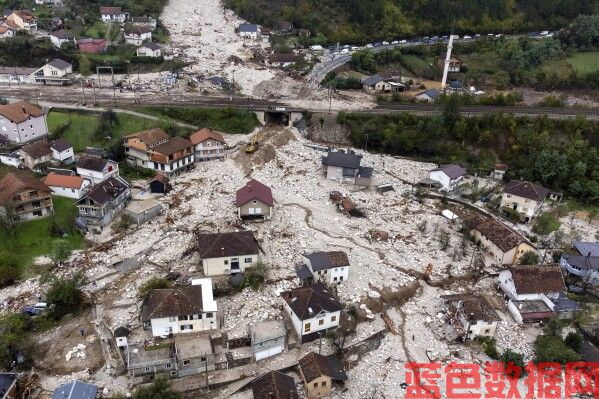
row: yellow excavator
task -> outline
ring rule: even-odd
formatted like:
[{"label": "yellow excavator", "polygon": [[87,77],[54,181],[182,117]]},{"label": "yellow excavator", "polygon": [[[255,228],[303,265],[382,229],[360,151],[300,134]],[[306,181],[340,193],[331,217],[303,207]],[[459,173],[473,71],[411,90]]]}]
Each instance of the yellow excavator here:
[{"label": "yellow excavator", "polygon": [[256,152],[258,150],[259,146],[259,134],[257,133],[252,139],[251,141],[246,144],[246,147],[245,152],[248,154],[252,154]]}]

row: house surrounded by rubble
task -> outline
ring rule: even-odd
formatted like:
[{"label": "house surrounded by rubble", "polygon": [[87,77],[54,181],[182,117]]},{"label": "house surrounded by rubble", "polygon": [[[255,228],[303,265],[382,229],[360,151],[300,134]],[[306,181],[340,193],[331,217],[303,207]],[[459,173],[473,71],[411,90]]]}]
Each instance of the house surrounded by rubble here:
[{"label": "house surrounded by rubble", "polygon": [[352,150],[345,151],[339,150],[334,152],[328,152],[327,156],[322,158],[322,164],[325,169],[327,179],[337,181],[341,183],[345,183],[366,186],[370,186],[372,182],[373,168],[369,167],[361,166],[362,156],[357,154]]},{"label": "house surrounded by rubble", "polygon": [[599,285],[599,242],[590,242],[574,241],[573,245],[578,253],[576,254],[562,254],[560,261],[560,265],[567,274],[578,277],[585,283],[590,284],[595,286]]},{"label": "house surrounded by rubble", "polygon": [[500,207],[512,209],[522,215],[524,221],[528,222],[539,214],[546,198],[550,195],[551,191],[541,186],[534,183],[524,181],[512,180],[504,186]]},{"label": "house surrounded by rubble", "polygon": [[175,355],[177,366],[177,377],[183,377],[198,374],[215,370],[215,354],[210,336],[206,333],[190,335],[188,334],[182,335],[180,334],[174,337],[175,345]]},{"label": "house surrounded by rubble", "polygon": [[498,324],[501,320],[495,310],[484,296],[468,293],[442,296],[446,304],[451,323],[454,327],[458,336],[466,340],[472,340],[479,337],[494,337]]},{"label": "house surrounded by rubble", "polygon": [[249,325],[251,345],[254,358],[257,361],[282,353],[284,351],[285,347],[287,332],[284,323],[280,320],[268,320],[255,323]]},{"label": "house surrounded by rubble", "polygon": [[259,261],[259,248],[252,231],[241,231],[239,232],[198,234],[198,250],[200,255],[202,268],[205,276],[212,276],[233,274],[242,272]]},{"label": "house surrounded by rubble", "polygon": [[315,252],[303,255],[302,259],[304,263],[297,268],[298,277],[303,281],[318,281],[327,284],[339,284],[348,280],[349,274],[350,264],[346,253],[342,251],[330,251],[326,252]]},{"label": "house surrounded by rubble", "polygon": [[440,189],[444,191],[453,191],[464,179],[467,173],[466,169],[459,165],[453,164],[447,165],[442,165],[437,168],[432,170],[429,175],[429,179],[436,181],[441,185]]},{"label": "house surrounded by rubble", "polygon": [[126,364],[129,377],[151,377],[149,379],[158,374],[168,374],[171,376],[176,376],[176,362],[174,348],[170,345],[159,345],[153,346],[135,345],[129,345],[126,349]]},{"label": "house surrounded by rubble", "polygon": [[299,395],[297,391],[296,384],[294,378],[278,371],[273,370],[262,375],[251,382],[252,393],[253,399],[300,399]]},{"label": "house surrounded by rubble", "polygon": [[298,368],[300,376],[303,382],[308,399],[316,399],[330,396],[331,394],[334,382],[344,382],[347,378],[342,362],[333,355],[325,356],[314,352],[310,352],[304,356],[299,360]]},{"label": "house surrounded by rubble", "polygon": [[204,128],[192,134],[189,138],[195,148],[195,161],[202,161],[216,159],[225,159],[225,147],[226,143],[222,134],[209,128]]},{"label": "house surrounded by rubble", "polygon": [[274,205],[274,201],[271,188],[260,182],[254,179],[252,179],[236,192],[236,204],[239,218],[244,219],[271,219]]},{"label": "house surrounded by rubble", "polygon": [[131,198],[131,192],[129,184],[119,176],[112,176],[94,186],[77,202],[79,228],[84,231],[95,230],[100,231],[109,224],[110,224],[115,217],[126,205]]},{"label": "house surrounded by rubble", "polygon": [[475,217],[469,221],[470,231],[471,236],[475,242],[480,244],[493,258],[499,265],[510,265],[514,264],[527,252],[536,250],[525,238],[494,218],[487,218]]},{"label": "house surrounded by rubble", "polygon": [[295,330],[302,343],[313,341],[330,330],[336,329],[339,325],[340,321],[340,315],[342,307],[338,301],[324,285],[319,283],[314,285],[294,289],[280,293],[284,303],[284,308],[291,320]]},{"label": "house surrounded by rubble", "polygon": [[166,337],[173,335],[204,331],[218,328],[216,302],[213,297],[212,282],[209,278],[191,280],[191,286],[182,286],[170,288],[152,290],[142,306],[142,313],[141,317],[144,327],[151,329],[153,337]]},{"label": "house surrounded by rubble", "polygon": [[508,300],[508,309],[514,319],[518,323],[536,322],[548,319],[556,316],[565,319],[571,318],[576,311],[580,309],[578,303],[568,298],[565,293],[566,289],[560,267],[556,264],[513,266],[500,272],[498,280],[498,285]]}]

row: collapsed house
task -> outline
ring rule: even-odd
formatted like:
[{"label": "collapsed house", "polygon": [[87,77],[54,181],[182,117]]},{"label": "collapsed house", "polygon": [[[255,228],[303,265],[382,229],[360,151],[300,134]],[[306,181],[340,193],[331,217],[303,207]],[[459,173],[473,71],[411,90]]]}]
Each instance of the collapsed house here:
[{"label": "collapsed house", "polygon": [[442,297],[446,305],[451,324],[455,329],[458,336],[465,340],[472,340],[478,337],[494,337],[500,319],[496,311],[489,303],[485,297],[469,293],[461,294],[446,295]]}]

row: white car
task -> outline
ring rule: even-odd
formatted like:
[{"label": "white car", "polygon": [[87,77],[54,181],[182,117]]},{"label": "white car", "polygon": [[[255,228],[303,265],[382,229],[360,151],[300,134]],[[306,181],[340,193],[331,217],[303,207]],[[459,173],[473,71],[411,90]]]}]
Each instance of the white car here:
[{"label": "white car", "polygon": [[384,42],[383,40],[382,45],[385,46],[389,45],[389,42],[385,41]]},{"label": "white car", "polygon": [[357,46],[352,46],[351,49],[351,51],[355,51],[359,50],[359,47]]},{"label": "white car", "polygon": [[373,48],[373,44],[368,44],[364,47],[369,48]]},{"label": "white car", "polygon": [[408,40],[404,39],[400,41],[400,44],[404,44],[408,42],[406,41]]},{"label": "white car", "polygon": [[546,36],[550,33],[547,31],[543,31],[539,33],[541,34],[539,35],[544,36]]},{"label": "white car", "polygon": [[391,42],[392,45],[396,45],[399,44],[399,41],[396,40]]},{"label": "white car", "polygon": [[347,54],[351,51],[347,48],[345,48],[341,50],[340,53],[341,54]]},{"label": "white car", "polygon": [[495,38],[500,38],[504,35],[500,34],[497,34],[496,33]]},{"label": "white car", "polygon": [[468,35],[465,35],[463,38],[463,40],[472,40],[472,37]]}]

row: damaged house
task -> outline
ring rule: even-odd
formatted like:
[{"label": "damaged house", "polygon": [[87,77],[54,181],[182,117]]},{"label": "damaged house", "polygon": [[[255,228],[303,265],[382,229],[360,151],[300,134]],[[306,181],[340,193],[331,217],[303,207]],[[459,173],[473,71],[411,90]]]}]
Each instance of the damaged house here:
[{"label": "damaged house", "polygon": [[527,251],[535,251],[535,248],[521,235],[515,232],[499,221],[493,218],[487,218],[475,217],[469,221],[470,229],[470,233],[474,241],[482,246],[493,258],[499,265],[511,265],[516,263]]},{"label": "damaged house", "polygon": [[278,371],[270,371],[251,382],[251,384],[253,399],[300,399],[299,395],[297,391],[295,380],[291,377]]},{"label": "damaged house", "polygon": [[453,164],[447,165],[442,165],[437,168],[432,170],[429,175],[429,179],[438,182],[440,185],[440,189],[444,191],[452,191],[459,186],[459,185],[464,179],[467,173],[466,169],[459,165]]},{"label": "damaged house", "polygon": [[78,213],[78,226],[85,231],[93,227],[101,230],[113,221],[116,215],[125,207],[127,202],[131,199],[131,192],[129,184],[119,176],[113,176],[92,187],[77,203]]},{"label": "damaged house", "polygon": [[556,264],[546,264],[533,266],[513,266],[500,272],[498,284],[508,301],[507,306],[512,316],[518,324],[529,322],[537,322],[554,317],[565,318],[571,318],[574,312],[580,309],[578,303],[568,298],[565,293],[566,289],[560,267]]},{"label": "damaged house", "polygon": [[233,274],[242,272],[247,268],[258,262],[259,258],[259,248],[252,231],[241,231],[240,232],[218,233],[198,234],[198,250],[200,255],[202,268],[205,276],[212,276]]},{"label": "damaged house", "polygon": [[315,252],[303,255],[303,264],[297,268],[298,277],[303,281],[309,281],[313,280],[329,284],[339,284],[348,279],[349,275],[349,270],[350,264],[346,253],[341,251],[329,251],[327,252]]},{"label": "damaged house", "polygon": [[519,213],[525,222],[528,222],[535,217],[539,215],[545,200],[551,193],[551,191],[539,185],[529,182],[524,181],[512,180],[504,188],[500,205],[503,208],[509,208]]},{"label": "damaged house", "polygon": [[340,321],[341,306],[337,299],[331,294],[323,284],[316,284],[311,286],[297,288],[290,291],[282,292],[281,296],[284,302],[284,308],[291,320],[295,330],[302,343],[313,341],[330,330],[336,329],[339,325]]},{"label": "damaged house", "polygon": [[52,197],[52,190],[45,184],[37,179],[29,173],[18,170],[14,170],[5,175],[0,181],[0,213],[10,218],[16,222],[32,220],[52,215],[54,211]]},{"label": "damaged house", "polygon": [[258,361],[282,353],[285,348],[286,336],[287,332],[284,323],[279,320],[269,320],[251,324],[249,325],[252,350],[255,360]]},{"label": "damaged house", "polygon": [[177,335],[174,340],[175,342],[175,353],[177,368],[177,377],[183,377],[198,374],[215,370],[215,356],[213,346],[210,337],[207,333],[197,335]]},{"label": "damaged house", "polygon": [[213,297],[212,282],[210,278],[192,280],[190,286],[184,286],[162,289],[154,289],[143,304],[141,317],[144,327],[151,329],[153,337],[166,337],[173,335],[209,330],[218,328],[216,312],[217,308],[216,302]]},{"label": "damaged house", "polygon": [[299,373],[304,385],[308,399],[314,399],[328,397],[331,395],[334,381],[343,383],[347,378],[342,362],[333,355],[325,356],[314,352],[310,352],[301,358],[298,365]]},{"label": "damaged house", "polygon": [[325,169],[326,178],[330,180],[335,180],[341,183],[345,183],[366,186],[371,186],[372,180],[373,168],[361,166],[362,156],[357,154],[352,150],[345,151],[339,150],[334,152],[328,152],[327,156],[322,158],[322,164]]},{"label": "damaged house", "polygon": [[497,313],[484,296],[476,295],[469,293],[463,294],[446,295],[442,297],[447,307],[447,311],[452,325],[459,336],[465,340],[472,340],[479,337],[494,337],[498,324],[501,320]]}]

